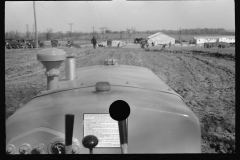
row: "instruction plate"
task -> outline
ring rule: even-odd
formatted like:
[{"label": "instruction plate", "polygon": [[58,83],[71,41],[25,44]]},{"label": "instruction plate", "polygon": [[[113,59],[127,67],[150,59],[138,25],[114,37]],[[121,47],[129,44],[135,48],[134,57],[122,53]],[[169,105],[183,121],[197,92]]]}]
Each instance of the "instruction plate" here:
[{"label": "instruction plate", "polygon": [[118,121],[116,121],[111,118],[109,114],[84,114],[84,137],[88,135],[93,135],[97,137],[99,141],[98,145],[95,147],[120,147],[120,142],[118,125]]}]

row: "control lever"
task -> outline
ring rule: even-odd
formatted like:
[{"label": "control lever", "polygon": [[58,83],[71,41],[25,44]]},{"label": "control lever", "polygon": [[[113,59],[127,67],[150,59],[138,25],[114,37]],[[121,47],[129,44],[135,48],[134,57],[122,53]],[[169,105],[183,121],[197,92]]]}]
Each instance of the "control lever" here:
[{"label": "control lever", "polygon": [[126,154],[128,152],[127,150],[128,144],[127,146],[128,141],[127,128],[127,126],[126,119],[122,121],[118,121],[119,132],[120,138],[121,150],[122,154]]},{"label": "control lever", "polygon": [[96,145],[97,147],[98,141],[99,141],[97,137],[93,135],[87,135],[89,136],[85,136],[82,141],[82,143],[85,148],[89,148],[90,152],[90,154],[93,154],[93,149]]},{"label": "control lever", "polygon": [[74,119],[74,115],[70,114],[66,114],[68,115],[65,115],[65,154],[72,154],[72,141],[73,131]]}]

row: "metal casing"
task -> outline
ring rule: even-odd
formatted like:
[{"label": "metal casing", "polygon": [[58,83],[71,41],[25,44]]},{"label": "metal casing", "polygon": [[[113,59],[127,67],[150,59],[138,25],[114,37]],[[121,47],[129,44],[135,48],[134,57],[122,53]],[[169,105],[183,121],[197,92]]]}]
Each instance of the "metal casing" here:
[{"label": "metal casing", "polygon": [[41,61],[41,62],[44,66],[46,68],[46,72],[45,73],[47,77],[47,89],[49,90],[53,90],[57,88],[58,88],[58,77],[60,73],[60,71],[58,70],[62,62],[62,61],[66,59],[66,52],[60,49],[52,48],[44,49],[39,51],[37,55],[37,60]]},{"label": "metal casing", "polygon": [[65,62],[65,68],[66,80],[72,80],[76,78],[77,77],[76,74],[76,61],[75,57],[71,56],[73,57],[70,56],[68,57],[67,58]]},{"label": "metal casing", "polygon": [[[128,118],[128,153],[201,153],[201,133],[199,120],[193,112],[187,107],[182,98],[147,68],[121,65],[110,65],[108,66],[96,66],[77,69],[78,78],[71,81],[60,81],[61,88],[38,95],[21,108],[6,121],[6,143],[14,144],[18,150],[19,145],[23,143],[28,143],[33,146],[40,142],[48,145],[52,138],[62,135],[64,135],[64,122],[65,114],[74,114],[75,116],[73,137],[81,142],[83,135],[83,113],[108,113],[110,104],[116,100],[123,100],[127,102],[131,108],[131,112]],[[109,82],[112,87],[108,93],[95,92],[95,86],[96,82]],[[94,153],[112,154],[121,152],[121,148],[95,148]],[[88,154],[89,150],[81,146],[80,153]]]},{"label": "metal casing", "polygon": [[60,49],[54,48],[48,48],[46,49],[40,50],[37,55],[37,60],[42,61],[62,61],[66,59],[66,52]]}]

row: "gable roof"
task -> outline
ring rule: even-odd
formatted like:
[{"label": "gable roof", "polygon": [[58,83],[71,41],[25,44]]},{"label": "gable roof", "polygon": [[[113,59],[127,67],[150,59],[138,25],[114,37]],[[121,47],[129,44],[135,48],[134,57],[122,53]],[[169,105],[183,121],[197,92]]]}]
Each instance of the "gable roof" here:
[{"label": "gable roof", "polygon": [[152,38],[157,36],[163,33],[159,32],[158,32],[154,34],[148,37],[148,38]]},{"label": "gable roof", "polygon": [[[173,38],[167,35],[162,33],[162,32],[158,32],[152,35],[151,35],[146,38],[152,39],[151,38],[157,37],[155,36],[164,35],[171,38]],[[173,39],[174,39],[174,38]]]}]

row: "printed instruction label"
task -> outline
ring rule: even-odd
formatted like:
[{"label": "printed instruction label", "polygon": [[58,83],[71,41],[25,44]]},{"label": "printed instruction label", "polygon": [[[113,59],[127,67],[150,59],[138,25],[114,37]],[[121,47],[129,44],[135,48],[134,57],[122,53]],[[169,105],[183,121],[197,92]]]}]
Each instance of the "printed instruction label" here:
[{"label": "printed instruction label", "polygon": [[118,125],[118,121],[113,120],[110,116],[109,114],[84,114],[84,137],[88,135],[93,135],[97,137],[99,141],[97,146],[95,147],[120,147],[120,142]]}]

